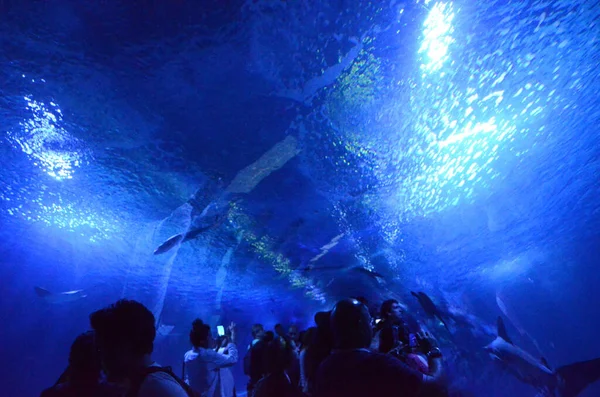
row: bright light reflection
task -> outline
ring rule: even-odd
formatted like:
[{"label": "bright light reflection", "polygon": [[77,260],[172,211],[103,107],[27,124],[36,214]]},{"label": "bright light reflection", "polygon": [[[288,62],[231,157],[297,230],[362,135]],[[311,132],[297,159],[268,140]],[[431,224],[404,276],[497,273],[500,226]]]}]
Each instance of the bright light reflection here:
[{"label": "bright light reflection", "polygon": [[58,195],[41,193],[38,197],[29,200],[25,197],[36,193],[25,191],[18,191],[8,186],[5,192],[0,192],[0,200],[8,206],[13,205],[6,210],[9,215],[22,218],[30,222],[40,223],[78,234],[89,239],[90,243],[110,239],[123,231],[123,220],[119,221],[115,214],[100,214],[92,209],[82,207],[81,204],[76,204],[65,202]]},{"label": "bright light reflection", "polygon": [[[408,143],[396,149],[412,160],[409,169],[403,170],[397,182],[400,186],[395,195],[388,196],[390,206],[397,211],[399,206],[408,214],[419,214],[426,215],[472,199],[479,189],[484,189],[498,173],[493,164],[498,158],[503,147],[516,138],[518,130],[515,121],[526,121],[527,117],[519,116],[519,112],[529,110],[530,116],[538,116],[544,108],[536,105],[531,96],[521,96],[522,100],[530,102],[519,108],[511,108],[517,101],[505,102],[510,95],[504,91],[514,87],[502,85],[511,67],[506,67],[503,72],[450,62],[452,68],[448,74],[431,72],[440,69],[452,54],[447,50],[453,42],[459,57],[469,54],[451,36],[454,30],[450,23],[454,17],[451,4],[441,2],[433,5],[424,28],[422,45],[419,52],[424,56],[420,65],[421,77],[412,94],[411,103],[415,113],[414,126],[414,135]],[[461,70],[468,67],[471,74],[465,82],[465,76],[456,81],[454,69]],[[501,65],[505,58],[501,49],[485,56],[496,58]]]},{"label": "bright light reflection", "polygon": [[454,31],[452,24],[454,17],[451,3],[437,3],[432,7],[424,24],[424,39],[418,52],[423,58],[421,68],[425,74],[440,70],[445,62],[448,58],[449,47],[454,41],[451,35]]},{"label": "bright light reflection", "polygon": [[62,119],[62,113],[58,105],[52,102],[47,105],[42,102],[38,102],[28,97],[24,97],[27,107],[32,113],[32,117],[20,123],[21,131],[15,132],[6,132],[14,147],[20,148],[33,162],[37,166],[49,175],[57,180],[71,179],[76,168],[80,167],[84,156],[76,151],[81,147],[80,142],[68,134],[66,130],[59,126]]},{"label": "bright light reflection", "polygon": [[546,257],[545,253],[541,252],[536,249],[530,249],[514,257],[501,260],[494,263],[487,264],[479,269],[481,275],[495,282],[508,280],[526,274],[533,267],[537,264],[543,262]]},{"label": "bright light reflection", "polygon": [[[93,242],[112,238],[116,234],[122,232],[122,224],[114,214],[100,213],[87,202],[77,195],[74,200],[69,200],[66,195],[62,195],[48,188],[43,181],[30,180],[19,187],[7,183],[0,192],[0,199],[7,214],[34,223],[38,223],[68,231],[86,238]],[[12,147],[22,150],[34,165],[56,180],[61,181],[72,178],[76,168],[80,167],[86,156],[82,143],[72,136],[62,127],[62,112],[59,106],[53,102],[46,103],[35,101],[29,96],[24,97],[26,109],[31,112],[31,118],[24,120],[19,124],[21,128],[7,132],[7,138]],[[18,171],[24,166],[15,164],[14,168]]]}]

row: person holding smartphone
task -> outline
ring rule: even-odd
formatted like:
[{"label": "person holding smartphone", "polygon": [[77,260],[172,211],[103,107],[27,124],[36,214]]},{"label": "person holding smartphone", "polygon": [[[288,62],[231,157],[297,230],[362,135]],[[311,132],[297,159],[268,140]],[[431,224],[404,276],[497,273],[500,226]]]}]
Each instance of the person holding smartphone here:
[{"label": "person holding smartphone", "polygon": [[219,348],[212,335],[210,326],[203,323],[199,318],[193,322],[190,334],[190,341],[193,347],[190,351],[185,353],[183,365],[183,378],[199,395],[210,397],[233,397],[234,393],[233,375],[227,370],[222,372],[222,369],[233,366],[238,360],[238,352],[235,343],[235,322],[228,327],[230,335],[226,337],[224,327],[220,326],[216,329],[224,338],[219,342],[227,344]]},{"label": "person holding smartphone", "polygon": [[[228,367],[222,367],[219,369],[221,386],[223,391],[222,396],[236,396],[234,376],[229,365]],[[230,329],[225,330],[225,326],[219,325],[217,328],[218,339],[215,351],[221,354],[229,355],[229,347],[232,342],[233,344],[232,333]]]}]

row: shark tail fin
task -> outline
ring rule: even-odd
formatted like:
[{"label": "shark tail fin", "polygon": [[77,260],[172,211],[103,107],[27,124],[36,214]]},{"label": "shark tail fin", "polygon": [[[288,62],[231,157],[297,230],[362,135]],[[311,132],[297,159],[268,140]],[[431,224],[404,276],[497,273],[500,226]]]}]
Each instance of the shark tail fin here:
[{"label": "shark tail fin", "polygon": [[557,369],[558,376],[565,382],[562,386],[563,392],[562,396],[567,397],[576,397],[587,387],[600,379],[600,358],[579,362],[564,366]]},{"label": "shark tail fin", "polygon": [[505,325],[501,317],[499,316],[498,315],[497,322],[497,332],[498,336],[505,340],[507,342],[513,344],[512,340],[510,338],[507,333]]},{"label": "shark tail fin", "polygon": [[34,288],[36,293],[38,296],[43,298],[51,295],[53,294],[49,291],[43,288],[35,286]]}]

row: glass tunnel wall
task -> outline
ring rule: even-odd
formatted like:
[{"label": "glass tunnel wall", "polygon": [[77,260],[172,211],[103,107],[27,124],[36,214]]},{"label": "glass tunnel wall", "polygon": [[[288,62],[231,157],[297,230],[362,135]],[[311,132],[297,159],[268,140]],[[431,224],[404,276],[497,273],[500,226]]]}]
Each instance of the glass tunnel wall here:
[{"label": "glass tunnel wall", "polygon": [[[121,298],[139,299],[157,317],[156,361],[179,370],[191,323],[197,316],[214,327],[236,321],[243,356],[253,323],[312,326],[313,314],[348,296],[366,296],[373,307],[392,296],[441,338],[454,387],[487,396],[530,395],[533,389],[501,374],[481,348],[494,338],[496,317],[503,314],[516,341],[535,356],[543,355],[553,367],[600,356],[597,332],[598,182],[598,75],[600,6],[595,1],[513,2],[497,1],[323,2],[262,0],[218,2],[160,2],[143,9],[127,2],[50,2],[0,3],[1,76],[0,107],[0,234],[2,342],[6,395],[32,395],[53,384],[65,366],[73,337],[89,328],[88,314]],[[425,291],[449,312],[471,324],[469,333],[456,326],[453,344],[434,321],[428,320],[410,291]],[[237,390],[246,389],[240,363],[234,367]],[[599,394],[597,385],[579,395],[583,397]]]}]

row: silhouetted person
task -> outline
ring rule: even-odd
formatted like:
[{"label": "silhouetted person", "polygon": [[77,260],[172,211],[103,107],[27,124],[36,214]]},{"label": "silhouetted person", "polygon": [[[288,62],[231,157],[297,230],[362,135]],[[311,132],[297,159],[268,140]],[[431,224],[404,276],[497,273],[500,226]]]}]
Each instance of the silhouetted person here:
[{"label": "silhouetted person", "polygon": [[255,385],[253,397],[295,397],[300,394],[297,387],[293,386],[286,372],[288,366],[290,361],[290,355],[292,350],[291,341],[287,336],[283,338],[283,330],[278,328],[280,335],[266,342],[263,353],[265,374],[261,380]]},{"label": "silhouetted person", "polygon": [[300,390],[300,363],[299,358],[301,342],[300,337],[300,333],[296,325],[292,325],[288,328],[287,337],[289,338],[292,349],[292,355],[289,367],[287,373],[293,386]]},{"label": "silhouetted person", "polygon": [[289,338],[293,341],[296,348],[300,347],[301,341],[300,336],[301,336],[297,325],[292,325],[288,328],[288,332],[287,334]]},{"label": "silhouetted person", "polygon": [[90,314],[90,323],[95,332],[95,342],[108,377],[109,381],[118,382],[127,387],[127,397],[187,397],[192,394],[188,387],[167,367],[161,367],[152,360],[153,344],[156,332],[154,315],[141,303],[131,300],[119,300],[115,304]]},{"label": "silhouetted person", "polygon": [[389,353],[392,349],[396,348],[400,345],[410,345],[409,336],[410,332],[407,325],[404,322],[402,318],[402,310],[399,304],[396,300],[391,299],[383,302],[381,306],[380,313],[382,320],[378,327],[380,329],[379,340],[379,352],[384,353]]},{"label": "silhouetted person", "polygon": [[326,312],[319,312],[313,317],[316,325],[316,330],[311,344],[307,347],[304,358],[304,369],[305,393],[310,395],[314,394],[315,382],[316,377],[319,366],[329,355],[333,346],[333,340],[330,323],[331,311]]},{"label": "silhouetted person", "polygon": [[247,385],[247,396],[250,397],[253,395],[253,391],[256,384],[262,377],[265,373],[263,356],[266,343],[264,339],[268,338],[273,339],[273,332],[265,333],[263,326],[260,324],[255,324],[252,329],[252,333],[253,339],[244,358],[244,372],[249,378]]},{"label": "silhouetted person", "polygon": [[314,341],[317,331],[317,327],[311,327],[303,334],[301,351],[299,355],[300,375],[300,380],[299,382],[300,390],[306,394],[310,393],[309,392],[308,383],[306,377],[306,353],[310,346],[313,345]]},{"label": "silhouetted person", "polygon": [[441,354],[431,341],[427,342],[430,349],[429,357],[435,370],[435,376],[424,375],[408,367],[399,360],[389,355],[373,352],[367,349],[370,345],[372,337],[371,317],[367,308],[357,300],[349,299],[338,302],[331,313],[331,327],[334,345],[331,355],[325,359],[318,369],[316,381],[315,395],[319,397],[400,396],[404,397],[431,396],[441,396],[445,394],[438,385],[441,374]]},{"label": "silhouetted person", "polygon": [[102,373],[100,360],[94,345],[94,334],[91,330],[78,336],[72,344],[69,356],[69,364],[67,368],[54,386],[45,390],[41,393],[41,397],[79,397],[83,396],[90,397],[114,397],[121,396],[125,390],[119,388],[115,385],[108,384],[102,380]]}]

